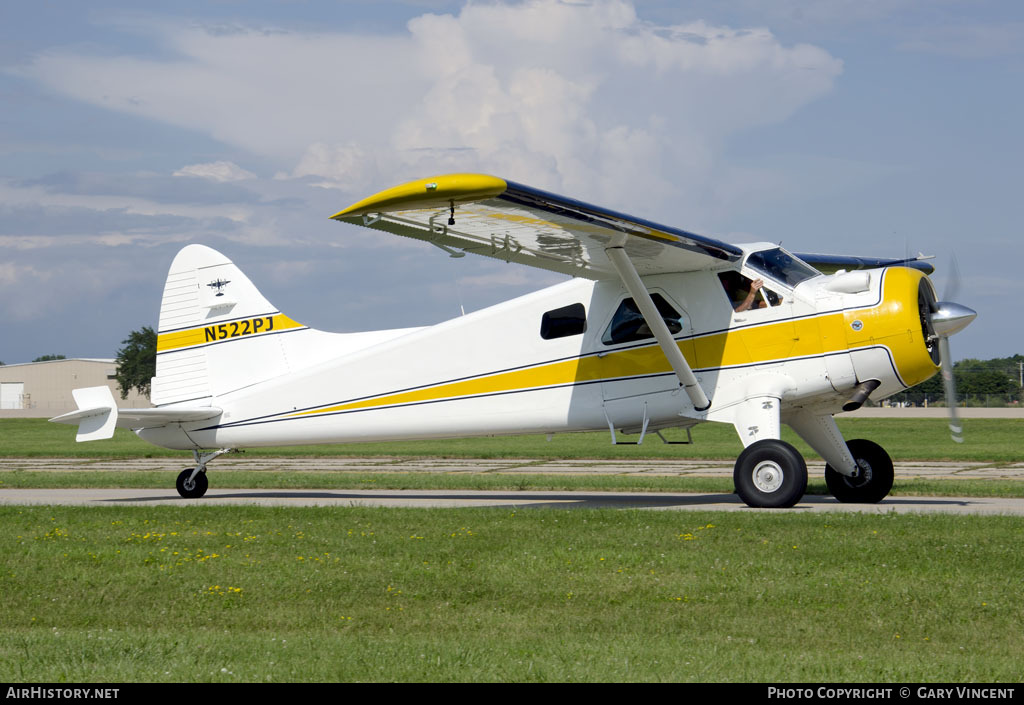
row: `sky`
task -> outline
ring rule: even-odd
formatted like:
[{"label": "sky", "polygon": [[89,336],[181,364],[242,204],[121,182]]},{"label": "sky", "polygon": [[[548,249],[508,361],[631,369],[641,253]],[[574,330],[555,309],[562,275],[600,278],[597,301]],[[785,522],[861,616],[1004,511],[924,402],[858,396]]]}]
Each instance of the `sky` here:
[{"label": "sky", "polygon": [[279,310],[315,328],[344,332],[431,324],[557,283],[564,277],[482,258],[451,259],[436,247],[328,220],[331,214],[381,189],[413,179],[462,170],[487,173],[729,242],[773,241],[793,251],[888,257],[933,254],[939,294],[978,310],[978,320],[951,341],[955,360],[1024,354],[1024,308],[1011,294],[1019,289],[1024,213],[1024,4],[1013,0],[774,0],[453,2],[288,0],[143,2],[120,0],[40,0],[0,3],[0,360],[10,365],[40,356],[112,357],[130,332],[156,322],[166,271],[177,250],[190,243],[206,244],[231,257]]}]

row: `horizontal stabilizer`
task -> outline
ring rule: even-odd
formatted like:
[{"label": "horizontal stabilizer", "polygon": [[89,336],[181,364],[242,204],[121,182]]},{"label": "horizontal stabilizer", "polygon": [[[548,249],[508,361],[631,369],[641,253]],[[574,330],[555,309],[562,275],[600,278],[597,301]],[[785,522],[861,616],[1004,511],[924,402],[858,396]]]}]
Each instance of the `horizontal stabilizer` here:
[{"label": "horizontal stabilizer", "polygon": [[106,386],[75,389],[71,393],[79,409],[75,411],[49,420],[57,423],[78,424],[77,442],[108,439],[113,436],[117,418],[117,408],[110,388]]},{"label": "horizontal stabilizer", "polygon": [[51,418],[51,422],[80,426],[75,440],[79,442],[108,439],[113,436],[115,427],[135,429],[164,426],[169,424],[200,421],[217,417],[221,414],[221,409],[213,407],[181,408],[118,409],[110,388],[106,386],[76,389],[71,391],[79,410]]},{"label": "horizontal stabilizer", "polygon": [[197,408],[162,408],[140,409],[119,409],[117,425],[119,427],[135,429],[161,426],[173,423],[180,423],[205,420],[214,418],[222,414],[222,409],[215,407],[199,407]]}]

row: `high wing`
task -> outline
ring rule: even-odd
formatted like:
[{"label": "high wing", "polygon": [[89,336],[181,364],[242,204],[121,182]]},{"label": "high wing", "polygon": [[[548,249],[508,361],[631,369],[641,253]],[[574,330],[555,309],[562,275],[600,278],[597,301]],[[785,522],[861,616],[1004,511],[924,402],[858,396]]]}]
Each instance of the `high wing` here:
[{"label": "high wing", "polygon": [[[710,408],[711,403],[655,305],[642,279],[645,275],[679,273],[727,266],[741,261],[745,251],[733,245],[487,175],[462,173],[412,181],[368,197],[331,217],[338,220],[429,242],[458,258],[469,252],[588,279],[619,279],[632,297],[697,412]],[[809,255],[810,260],[832,269],[857,269],[884,261],[842,256]]]},{"label": "high wing", "polygon": [[[742,259],[742,250],[731,244],[617,212],[488,175],[462,173],[417,180],[377,193],[332,216],[333,219],[430,242],[459,258],[468,252],[585,278],[598,279],[616,276],[616,271],[605,252],[609,246],[622,246],[640,275],[692,271]],[[797,257],[825,273],[892,266],[909,266],[931,274],[935,270],[924,255],[899,259],[807,253],[794,253]]]},{"label": "high wing", "polygon": [[640,275],[692,271],[741,260],[744,251],[734,245],[641,219],[487,175],[477,174],[452,174],[413,181],[373,195],[332,216],[335,219],[433,243],[456,257],[468,252],[584,278],[597,279],[616,277],[618,271],[606,252],[607,248],[622,247]]},{"label": "high wing", "polygon": [[665,323],[642,280],[643,275],[692,271],[740,261],[744,251],[732,245],[486,175],[453,174],[410,182],[379,193],[335,214],[332,218],[431,242],[455,257],[470,252],[589,279],[619,278],[626,287],[696,410],[707,410],[711,404]]}]

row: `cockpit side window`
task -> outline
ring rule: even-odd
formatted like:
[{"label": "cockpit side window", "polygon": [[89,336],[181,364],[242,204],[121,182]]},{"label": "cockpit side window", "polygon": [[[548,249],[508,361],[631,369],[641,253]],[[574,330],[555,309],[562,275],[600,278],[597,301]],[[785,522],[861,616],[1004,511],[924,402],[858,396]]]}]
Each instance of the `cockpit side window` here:
[{"label": "cockpit side window", "polygon": [[719,273],[719,278],[734,310],[738,312],[761,308],[778,306],[784,300],[777,293],[766,287],[762,279],[752,280],[737,271],[727,271]]},{"label": "cockpit side window", "polygon": [[[620,304],[602,337],[602,343],[610,345],[652,338],[653,334],[639,310],[638,306],[632,298],[626,298]],[[651,298],[666,324],[671,334],[675,335],[682,330],[682,315],[658,293],[652,293]]]}]

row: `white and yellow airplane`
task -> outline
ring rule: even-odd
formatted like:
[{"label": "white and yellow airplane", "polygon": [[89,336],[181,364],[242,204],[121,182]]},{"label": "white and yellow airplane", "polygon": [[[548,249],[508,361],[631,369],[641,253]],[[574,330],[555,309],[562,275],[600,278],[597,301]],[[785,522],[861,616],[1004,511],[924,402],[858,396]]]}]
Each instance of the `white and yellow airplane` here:
[{"label": "white and yellow airplane", "polygon": [[949,365],[947,338],[973,320],[975,312],[958,304],[938,302],[923,258],[896,260],[792,254],[772,243],[729,244],[485,175],[453,174],[410,182],[371,196],[334,215],[334,219],[432,243],[455,258],[470,252],[573,276],[564,283],[429,327],[337,334],[311,329],[275,309],[230,260],[206,246],[188,245],[174,258],[165,286],[159,320],[156,376],[152,380],[153,409],[119,409],[107,387],[74,390],[79,410],[51,420],[79,425],[78,441],[112,437],[115,427],[128,427],[153,445],[193,451],[196,465],[181,472],[176,487],[183,497],[201,497],[207,490],[206,463],[224,452],[247,447],[601,430],[644,435],[707,421],[732,423],[745,447],[734,466],[735,491],[754,507],[790,507],[800,500],[806,490],[807,468],[798,450],[780,439],[781,424],[787,424],[827,461],[825,476],[830,491],[843,502],[879,502],[892,489],[893,465],[883,448],[867,440],[844,441],[832,415],[918,384]]}]

